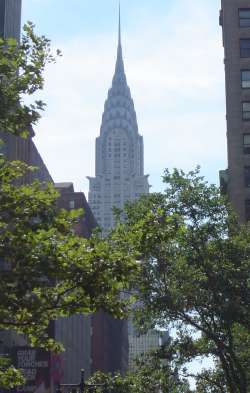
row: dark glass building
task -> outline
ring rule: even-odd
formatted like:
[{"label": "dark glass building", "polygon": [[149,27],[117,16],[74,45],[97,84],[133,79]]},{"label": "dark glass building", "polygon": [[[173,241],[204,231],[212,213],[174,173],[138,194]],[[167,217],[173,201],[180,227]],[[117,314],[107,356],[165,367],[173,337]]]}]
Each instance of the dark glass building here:
[{"label": "dark glass building", "polygon": [[20,39],[21,21],[21,12],[22,0],[0,0],[0,33],[1,37],[8,38],[10,37],[18,40]]}]

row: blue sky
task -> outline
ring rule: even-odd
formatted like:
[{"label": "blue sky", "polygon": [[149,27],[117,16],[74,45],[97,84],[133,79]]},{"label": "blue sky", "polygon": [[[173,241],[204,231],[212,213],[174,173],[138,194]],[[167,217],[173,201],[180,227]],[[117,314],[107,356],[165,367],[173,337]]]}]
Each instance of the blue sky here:
[{"label": "blue sky", "polygon": [[[145,156],[145,172],[150,174],[150,182],[154,191],[161,190],[161,176],[164,168],[180,167],[186,170],[192,169],[199,163],[202,167],[202,172],[212,182],[218,182],[218,170],[226,168],[226,139],[223,54],[221,32],[218,22],[220,0],[122,0],[122,36],[125,67],[128,81],[135,103],[140,133],[144,136]],[[35,141],[55,181],[73,181],[77,190],[88,191],[88,182],[85,176],[94,176],[95,148],[95,139],[99,132],[103,107],[114,71],[117,41],[118,0],[23,0],[23,21],[30,20],[36,24],[37,31],[51,38],[53,47],[62,49],[63,56],[56,64],[48,67],[45,74],[46,80],[44,91],[40,95],[48,105],[42,119],[36,129]]]},{"label": "blue sky", "polygon": [[[31,20],[37,24],[38,29],[47,35],[52,39],[63,38],[68,38],[77,35],[88,34],[86,35],[95,34],[98,32],[107,32],[114,33],[114,28],[116,28],[118,4],[118,0],[97,0],[93,1],[87,0],[23,0],[23,20]],[[138,0],[128,1],[121,1],[122,15],[123,21],[127,29],[132,29],[143,19],[147,20],[149,15],[156,18],[164,12],[166,13],[170,11],[174,0],[161,1],[163,0],[154,0],[154,2],[147,0]]]}]

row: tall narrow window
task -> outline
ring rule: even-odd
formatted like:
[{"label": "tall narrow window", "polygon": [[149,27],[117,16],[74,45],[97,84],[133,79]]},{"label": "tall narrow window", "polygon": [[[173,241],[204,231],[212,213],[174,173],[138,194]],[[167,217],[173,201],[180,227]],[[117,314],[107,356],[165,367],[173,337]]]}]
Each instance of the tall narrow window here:
[{"label": "tall narrow window", "polygon": [[239,23],[240,27],[250,27],[250,8],[246,9],[239,9]]},{"label": "tall narrow window", "polygon": [[240,39],[240,57],[242,58],[246,58],[250,57],[250,39],[248,38],[246,39]]},{"label": "tall narrow window", "polygon": [[70,209],[74,209],[75,207],[75,201],[74,200],[70,200],[69,203],[69,207]]},{"label": "tall narrow window", "polygon": [[243,150],[244,154],[250,154],[250,133],[247,133],[243,134]]},{"label": "tall narrow window", "polygon": [[250,102],[243,102],[242,105],[242,119],[245,120],[250,120]]},{"label": "tall narrow window", "polygon": [[245,88],[250,88],[250,70],[242,70],[241,73],[241,84],[242,88],[247,89]]},{"label": "tall narrow window", "polygon": [[244,169],[244,175],[245,185],[246,187],[250,187],[250,166],[245,166]]},{"label": "tall narrow window", "polygon": [[250,221],[250,199],[246,199],[248,200],[245,200],[245,215],[246,221]]}]

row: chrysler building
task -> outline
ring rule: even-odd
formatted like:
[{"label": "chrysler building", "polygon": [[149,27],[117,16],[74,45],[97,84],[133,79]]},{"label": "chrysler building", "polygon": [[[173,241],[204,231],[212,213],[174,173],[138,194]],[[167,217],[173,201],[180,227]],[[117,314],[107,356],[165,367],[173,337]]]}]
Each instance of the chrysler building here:
[{"label": "chrysler building", "polygon": [[90,183],[89,192],[89,203],[97,221],[101,228],[106,232],[114,226],[113,207],[122,208],[126,201],[132,201],[149,192],[148,176],[144,174],[144,163],[143,138],[138,132],[137,120],[134,105],[126,78],[122,53],[121,38],[120,13],[119,14],[118,45],[115,71],[111,87],[108,92],[108,96],[105,103],[100,132],[100,136],[96,138],[96,158],[95,177],[88,177]]}]

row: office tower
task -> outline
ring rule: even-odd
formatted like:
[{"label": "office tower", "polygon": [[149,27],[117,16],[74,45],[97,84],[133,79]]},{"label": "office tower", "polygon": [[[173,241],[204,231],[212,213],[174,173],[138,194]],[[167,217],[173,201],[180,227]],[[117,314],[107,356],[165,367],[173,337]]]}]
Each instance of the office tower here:
[{"label": "office tower", "polygon": [[225,57],[226,101],[227,134],[228,156],[228,170],[220,172],[221,184],[223,191],[228,193],[231,202],[241,222],[243,222],[250,219],[250,4],[249,0],[222,0],[222,7],[220,15],[220,21],[223,31],[223,41]]},{"label": "office tower", "polygon": [[[120,14],[119,12],[118,44],[115,71],[112,82],[112,86],[108,92],[108,97],[105,103],[100,132],[100,136],[96,140],[96,160],[95,177],[89,177],[90,186],[89,191],[89,204],[104,234],[115,225],[112,207],[122,208],[126,201],[132,201],[149,192],[148,176],[144,174],[143,138],[138,132],[138,125],[134,105],[126,78],[122,52]],[[117,370],[124,372],[128,366],[128,352],[129,348],[128,335],[128,322],[116,320],[102,311],[93,315],[92,356],[92,371],[101,370],[107,372],[113,372]]]},{"label": "office tower", "polygon": [[150,329],[147,333],[143,334],[139,334],[133,324],[129,322],[129,327],[128,331],[129,337],[129,371],[136,371],[136,359],[143,358],[146,354],[159,349],[163,345],[167,345],[170,341],[169,331],[160,331],[156,329]]},{"label": "office tower", "polygon": [[96,160],[95,177],[89,177],[90,186],[89,191],[89,203],[94,214],[100,226],[105,232],[114,225],[114,219],[112,209],[114,207],[122,208],[125,202],[133,200],[149,192],[148,177],[144,173],[143,138],[139,135],[136,114],[130,90],[127,84],[123,61],[121,41],[120,18],[119,20],[119,31],[117,55],[115,70],[111,88],[108,93],[108,97],[105,103],[100,132],[100,136],[96,140]]}]

